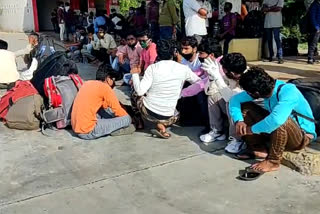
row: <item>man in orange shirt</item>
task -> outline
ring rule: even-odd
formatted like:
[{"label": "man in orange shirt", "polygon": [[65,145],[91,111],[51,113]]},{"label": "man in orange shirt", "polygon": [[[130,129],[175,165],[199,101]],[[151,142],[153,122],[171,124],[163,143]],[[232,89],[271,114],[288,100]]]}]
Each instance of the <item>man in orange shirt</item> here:
[{"label": "man in orange shirt", "polygon": [[80,89],[75,99],[73,106],[71,120],[73,131],[81,138],[87,140],[97,139],[98,138],[109,135],[117,135],[130,134],[134,132],[134,128],[131,124],[131,118],[122,107],[113,90],[112,89],[115,84],[115,79],[117,75],[109,64],[107,65],[97,71],[96,80],[87,81]]}]

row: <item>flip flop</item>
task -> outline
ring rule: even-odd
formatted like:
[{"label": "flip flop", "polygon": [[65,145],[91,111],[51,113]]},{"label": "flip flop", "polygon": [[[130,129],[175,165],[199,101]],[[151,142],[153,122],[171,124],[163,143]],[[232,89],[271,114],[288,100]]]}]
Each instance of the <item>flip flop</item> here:
[{"label": "flip flop", "polygon": [[256,180],[262,176],[265,173],[257,170],[255,170],[250,167],[246,167],[244,171],[240,173],[240,176],[239,174],[238,179],[245,181],[252,181]]},{"label": "flip flop", "polygon": [[[156,129],[151,129],[151,132],[152,136],[156,136],[160,138],[167,139],[168,139],[172,136],[168,133],[166,132],[163,133]],[[169,136],[165,136],[164,133],[167,133],[168,135]]]},{"label": "flip flop", "polygon": [[[252,160],[256,159],[256,157],[253,151],[248,149],[243,149],[245,150],[242,150],[238,153],[233,156],[234,159],[241,160]],[[240,156],[248,156],[245,158]]]}]

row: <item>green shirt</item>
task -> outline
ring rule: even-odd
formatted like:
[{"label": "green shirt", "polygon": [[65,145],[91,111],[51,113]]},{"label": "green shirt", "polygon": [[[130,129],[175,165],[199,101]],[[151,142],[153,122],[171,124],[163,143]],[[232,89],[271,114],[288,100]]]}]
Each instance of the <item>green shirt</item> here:
[{"label": "green shirt", "polygon": [[176,4],[175,0],[168,0],[163,4],[165,5],[160,5],[160,11],[159,22],[160,26],[172,26],[178,24],[179,20],[176,9]]}]

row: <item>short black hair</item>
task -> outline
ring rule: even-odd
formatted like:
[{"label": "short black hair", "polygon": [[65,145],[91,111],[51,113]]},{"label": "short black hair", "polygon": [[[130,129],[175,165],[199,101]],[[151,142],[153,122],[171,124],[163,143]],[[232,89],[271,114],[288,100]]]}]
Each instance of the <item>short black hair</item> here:
[{"label": "short black hair", "polygon": [[36,32],[31,32],[29,35],[29,37],[33,37],[37,39],[38,42],[40,38],[39,34],[35,33]]},{"label": "short black hair", "polygon": [[244,56],[240,53],[230,53],[232,54],[228,54],[221,59],[220,64],[221,64],[223,68],[229,72],[233,72],[237,74],[242,74],[247,68],[247,62]]},{"label": "short black hair", "polygon": [[117,9],[113,8],[112,7],[111,12],[116,12],[116,10]]},{"label": "short black hair", "polygon": [[151,34],[149,30],[144,30],[137,32],[135,36],[138,38],[139,37],[148,36],[146,37],[151,38]]},{"label": "short black hair", "polygon": [[171,60],[173,58],[175,50],[176,50],[177,46],[175,42],[176,41],[170,40],[159,40],[157,44],[157,51],[158,59],[161,60]]},{"label": "short black hair", "polygon": [[198,51],[207,53],[208,54],[214,54],[214,57],[217,58],[221,56],[222,54],[222,48],[219,41],[215,39],[209,38],[205,38],[207,39],[202,40],[201,44],[198,47]]},{"label": "short black hair", "polygon": [[98,29],[104,29],[102,30],[106,31],[106,26],[104,25],[100,25],[99,24]]},{"label": "short black hair", "polygon": [[261,97],[266,97],[271,94],[274,88],[275,84],[275,79],[271,77],[268,73],[266,73],[264,69],[259,67],[251,67],[247,72],[241,75],[239,83],[242,88],[246,91],[253,94],[257,91],[259,93]]},{"label": "short black hair", "polygon": [[194,48],[198,47],[198,43],[197,39],[193,36],[186,36],[188,37],[184,37],[181,41],[181,45],[186,46],[192,46],[190,47]]},{"label": "short black hair", "polygon": [[66,1],[65,6],[70,6],[70,4],[71,3],[67,2]]},{"label": "short black hair", "polygon": [[0,39],[0,49],[5,50],[9,49],[8,48],[8,43],[5,41]]},{"label": "short black hair", "polygon": [[58,6],[64,6],[64,2],[63,1],[59,1],[58,4]]},{"label": "short black hair", "polygon": [[233,4],[230,2],[226,2],[224,6],[225,7],[229,8],[230,10],[231,11],[233,7]]},{"label": "short black hair", "polygon": [[125,39],[126,38],[129,36],[134,36],[136,39],[136,35],[137,33],[133,30],[128,31],[125,35]]},{"label": "short black hair", "polygon": [[98,69],[96,73],[96,80],[98,80],[104,82],[106,79],[108,77],[112,79],[117,79],[119,75],[118,74],[112,67],[111,65],[107,64],[102,64]]}]

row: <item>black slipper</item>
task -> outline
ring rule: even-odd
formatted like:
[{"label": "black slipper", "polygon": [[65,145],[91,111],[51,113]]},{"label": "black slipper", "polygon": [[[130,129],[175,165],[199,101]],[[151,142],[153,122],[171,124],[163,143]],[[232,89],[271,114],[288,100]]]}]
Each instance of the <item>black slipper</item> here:
[{"label": "black slipper", "polygon": [[239,174],[238,179],[246,181],[253,181],[261,177],[261,176],[265,173],[257,170],[255,170],[250,167],[246,167],[244,171],[240,173],[240,176]]},{"label": "black slipper", "polygon": [[[245,150],[242,150],[238,153],[235,155],[234,154],[234,159],[241,160],[251,160],[256,159],[256,157],[253,151],[248,149],[243,149]],[[246,157],[240,157],[242,156],[248,156]]]},{"label": "black slipper", "polygon": [[[172,136],[168,133],[169,136],[165,136],[164,133],[163,133],[156,129],[151,129],[151,132],[152,136],[156,136],[160,138],[167,139],[168,139]],[[166,131],[165,133],[167,133]]]}]

